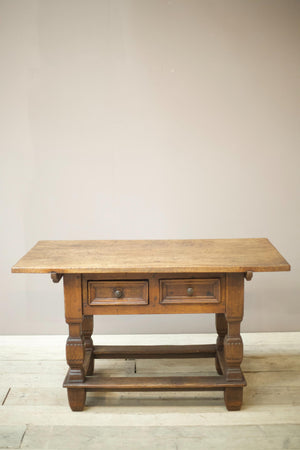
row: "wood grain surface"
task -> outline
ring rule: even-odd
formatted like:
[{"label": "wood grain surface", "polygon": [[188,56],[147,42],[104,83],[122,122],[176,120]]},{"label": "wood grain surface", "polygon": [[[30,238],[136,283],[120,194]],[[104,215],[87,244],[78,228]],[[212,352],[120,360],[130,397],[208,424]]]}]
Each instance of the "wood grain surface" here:
[{"label": "wood grain surface", "polygon": [[46,241],[40,241],[16,264],[12,268],[12,272],[31,273],[47,273],[51,272],[64,273],[135,273],[144,271],[148,273],[177,272],[192,272],[202,273],[209,272],[286,271],[290,270],[290,266],[267,238],[255,238],[253,239],[217,239],[195,240],[126,240]]}]

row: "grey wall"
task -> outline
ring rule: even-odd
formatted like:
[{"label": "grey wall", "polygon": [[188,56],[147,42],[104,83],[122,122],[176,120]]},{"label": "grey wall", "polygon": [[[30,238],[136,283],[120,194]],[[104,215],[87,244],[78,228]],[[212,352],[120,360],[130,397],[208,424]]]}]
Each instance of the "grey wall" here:
[{"label": "grey wall", "polygon": [[[54,286],[47,275],[10,274],[10,267],[39,239],[84,239],[268,237],[293,266],[291,273],[257,274],[246,286],[246,310],[243,331],[299,330],[300,314],[299,290],[300,220],[299,134],[300,2],[291,0],[229,0],[225,1],[197,0],[47,0],[0,0],[0,70],[1,232],[1,332],[9,334],[64,333],[62,284]],[[148,333],[213,331],[212,316],[189,316],[97,317],[96,329],[97,333]]]}]

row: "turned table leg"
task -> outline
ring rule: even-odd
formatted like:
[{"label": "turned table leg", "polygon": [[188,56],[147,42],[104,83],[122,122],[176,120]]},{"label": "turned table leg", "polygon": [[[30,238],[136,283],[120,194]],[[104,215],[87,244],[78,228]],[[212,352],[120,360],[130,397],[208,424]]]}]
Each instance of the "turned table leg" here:
[{"label": "turned table leg", "polygon": [[84,340],[82,332],[82,326],[81,322],[69,322],[69,336],[67,340],[66,347],[66,356],[67,362],[70,368],[68,377],[70,382],[84,382],[85,377],[84,366],[85,351]]},{"label": "turned table leg", "polygon": [[[242,381],[244,378],[240,367],[243,357],[243,344],[240,332],[240,326],[243,316],[244,284],[244,274],[228,274],[227,279],[226,317],[227,325],[227,333],[224,339],[224,356],[226,368],[226,381]],[[242,404],[243,392],[243,387],[226,387],[224,393],[224,398],[226,406],[228,410],[240,410]]]},{"label": "turned table leg", "polygon": [[93,345],[93,341],[91,337],[93,332],[94,318],[93,316],[84,316],[83,322],[82,324],[84,339],[85,350],[91,353],[89,365],[87,369],[86,375],[93,375],[94,369],[94,364]]},{"label": "turned table leg", "polygon": [[217,313],[215,316],[216,328],[218,335],[216,345],[216,349],[217,351],[215,359],[215,364],[218,374],[222,375],[223,373],[220,364],[218,356],[218,352],[223,352],[224,344],[224,339],[227,333],[227,323],[226,319],[225,314],[221,313]]},{"label": "turned table leg", "polygon": [[[69,336],[66,345],[66,357],[69,367],[68,382],[76,384],[76,383],[85,381],[84,361],[85,357],[85,344],[83,327],[84,317],[82,313],[81,286],[81,275],[66,274],[68,275],[64,275],[64,285],[65,307],[66,321],[69,326]],[[80,411],[84,408],[86,393],[84,388],[68,387],[68,393],[69,405],[73,411]]]},{"label": "turned table leg", "polygon": [[[227,367],[226,376],[227,381],[243,381],[243,375],[240,366],[243,356],[243,343],[240,334],[240,322],[228,320],[228,333],[225,338],[224,343],[224,350],[225,362]],[[243,387],[225,387],[224,397],[225,403],[228,410],[240,410],[242,404],[243,392]]]}]

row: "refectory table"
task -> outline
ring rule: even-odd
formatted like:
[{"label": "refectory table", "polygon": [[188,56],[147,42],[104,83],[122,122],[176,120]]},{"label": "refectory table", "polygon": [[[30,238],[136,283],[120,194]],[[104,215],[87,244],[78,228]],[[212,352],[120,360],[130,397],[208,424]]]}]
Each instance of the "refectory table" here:
[{"label": "refectory table", "polygon": [[[66,357],[69,369],[63,385],[67,388],[70,407],[74,411],[83,411],[87,391],[93,390],[112,391],[190,391],[213,390],[224,391],[224,400],[228,410],[240,410],[242,403],[243,388],[246,382],[240,366],[243,358],[243,345],[240,330],[244,306],[244,279],[251,280],[253,272],[288,271],[291,267],[267,238],[250,239],[163,240],[40,241],[12,268],[12,272],[31,273],[51,273],[52,281],[57,282],[64,278],[65,317],[69,327],[69,335],[66,345]],[[112,346],[92,345],[93,315],[122,314],[180,314],[214,313],[216,317],[217,342],[211,345]],[[103,377],[94,373],[94,358],[198,358],[215,358],[217,376],[117,377]]]}]

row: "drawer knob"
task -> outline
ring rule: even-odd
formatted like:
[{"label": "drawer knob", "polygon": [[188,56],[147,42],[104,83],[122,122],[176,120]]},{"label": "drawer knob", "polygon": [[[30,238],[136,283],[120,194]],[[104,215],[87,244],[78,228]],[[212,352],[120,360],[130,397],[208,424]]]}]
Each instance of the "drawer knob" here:
[{"label": "drawer knob", "polygon": [[192,287],[188,287],[190,288],[187,288],[187,292],[188,296],[192,296],[194,292],[194,291]]},{"label": "drawer knob", "polygon": [[117,298],[121,298],[123,295],[123,291],[120,289],[114,289],[114,293]]}]

